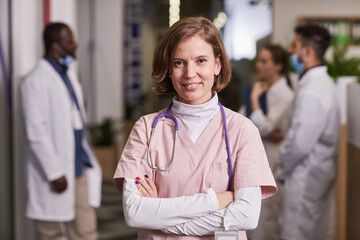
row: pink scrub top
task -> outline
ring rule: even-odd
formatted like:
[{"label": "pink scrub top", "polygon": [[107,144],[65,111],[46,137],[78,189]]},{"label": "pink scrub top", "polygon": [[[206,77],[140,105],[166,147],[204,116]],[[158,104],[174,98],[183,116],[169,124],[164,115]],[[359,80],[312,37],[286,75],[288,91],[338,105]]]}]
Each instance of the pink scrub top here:
[{"label": "pink scrub top", "polygon": [[[217,192],[227,191],[229,172],[227,150],[223,125],[222,115],[220,110],[209,123],[195,143],[194,144],[181,120],[177,118],[179,126],[174,162],[170,170],[166,172],[152,171],[149,167],[146,160],[146,153],[149,142],[152,125],[157,115],[166,111],[162,111],[141,117],[134,126],[123,151],[114,176],[116,185],[121,178],[131,178],[142,177],[146,174],[155,179],[159,197],[164,198],[187,196],[202,192],[208,188],[212,188]],[[225,111],[230,145],[233,170],[232,191],[247,187],[261,186],[262,198],[266,198],[276,193],[277,189],[258,130],[252,122],[243,116],[225,107]],[[153,165],[167,167],[171,162],[174,140],[174,121],[162,117],[157,124],[152,141],[149,159]],[[159,231],[140,229],[138,235],[138,239],[213,239],[213,236],[184,236],[168,234]],[[245,231],[239,231],[239,239],[246,239]]]}]

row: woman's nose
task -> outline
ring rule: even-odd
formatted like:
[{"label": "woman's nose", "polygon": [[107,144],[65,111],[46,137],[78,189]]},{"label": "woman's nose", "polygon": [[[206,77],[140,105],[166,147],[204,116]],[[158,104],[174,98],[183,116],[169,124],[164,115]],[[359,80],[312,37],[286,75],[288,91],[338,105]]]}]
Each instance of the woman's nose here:
[{"label": "woman's nose", "polygon": [[187,64],[185,70],[185,78],[189,78],[188,79],[192,78],[196,75],[195,66],[192,64]]}]

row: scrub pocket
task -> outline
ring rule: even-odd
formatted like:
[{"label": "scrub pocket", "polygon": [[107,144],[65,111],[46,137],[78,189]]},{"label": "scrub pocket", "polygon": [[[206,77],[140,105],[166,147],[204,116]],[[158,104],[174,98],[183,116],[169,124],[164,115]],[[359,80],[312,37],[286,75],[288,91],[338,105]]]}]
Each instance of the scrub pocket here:
[{"label": "scrub pocket", "polygon": [[210,187],[212,187],[215,191],[216,192],[222,192],[227,191],[227,188],[229,180],[229,168],[227,158],[225,161],[225,158],[222,162],[218,162],[218,161],[212,163],[211,170],[212,171],[211,178]]}]

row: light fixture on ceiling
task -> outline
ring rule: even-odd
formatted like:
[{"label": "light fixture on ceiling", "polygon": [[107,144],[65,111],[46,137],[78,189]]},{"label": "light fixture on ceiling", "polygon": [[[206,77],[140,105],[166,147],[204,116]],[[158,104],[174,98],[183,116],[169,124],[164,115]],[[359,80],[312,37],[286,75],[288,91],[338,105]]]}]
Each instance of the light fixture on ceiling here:
[{"label": "light fixture on ceiling", "polygon": [[219,12],[213,22],[216,27],[218,30],[224,27],[225,24],[227,20],[227,15],[223,12]]},{"label": "light fixture on ceiling", "polygon": [[169,27],[173,25],[173,24],[179,20],[180,20],[180,0],[169,0]]}]

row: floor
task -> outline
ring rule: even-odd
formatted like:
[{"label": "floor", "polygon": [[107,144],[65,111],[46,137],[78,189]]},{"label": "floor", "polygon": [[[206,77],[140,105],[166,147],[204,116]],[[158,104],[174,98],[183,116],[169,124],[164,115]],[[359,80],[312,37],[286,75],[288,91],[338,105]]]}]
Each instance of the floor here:
[{"label": "floor", "polygon": [[126,226],[122,209],[122,198],[121,194],[114,186],[112,180],[104,180],[102,190],[102,202],[101,207],[97,209],[98,223],[99,236],[99,240],[137,240],[137,233],[136,229],[133,229]]}]

